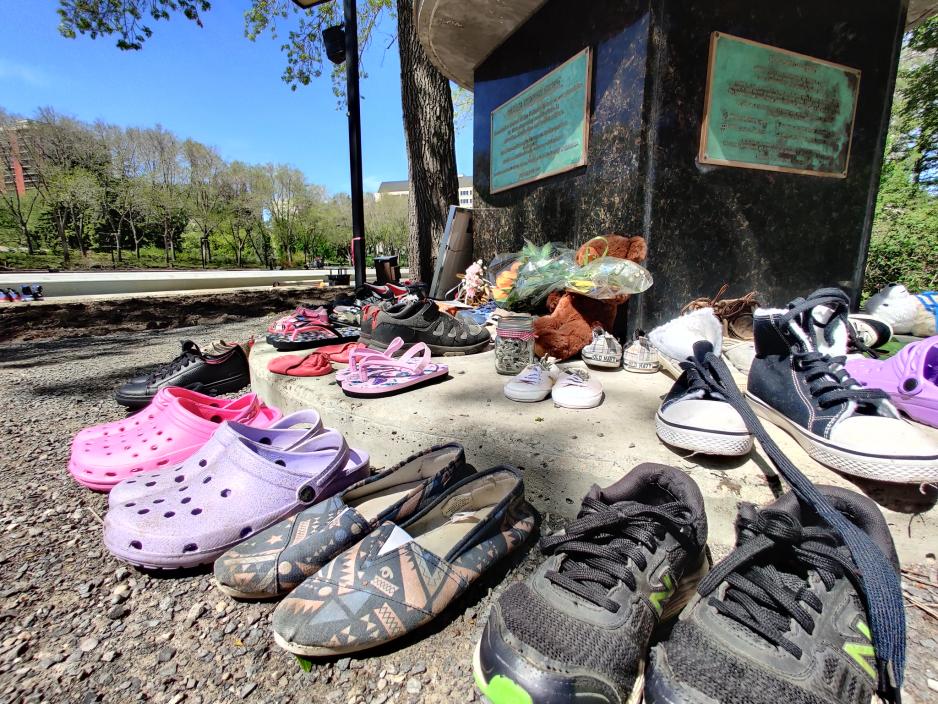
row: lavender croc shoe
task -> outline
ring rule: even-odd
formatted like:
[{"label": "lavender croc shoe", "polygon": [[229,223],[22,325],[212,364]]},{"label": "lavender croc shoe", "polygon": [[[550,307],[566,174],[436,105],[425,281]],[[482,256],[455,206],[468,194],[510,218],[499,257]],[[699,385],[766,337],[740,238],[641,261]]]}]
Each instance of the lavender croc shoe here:
[{"label": "lavender croc shoe", "polygon": [[906,345],[894,356],[885,360],[858,358],[847,359],[846,368],[851,376],[865,387],[881,389],[889,394],[890,400],[898,409],[912,419],[927,425],[938,428],[938,336],[934,336]]},{"label": "lavender croc shoe", "polygon": [[155,569],[187,568],[213,562],[218,556],[250,536],[368,476],[369,463],[367,454],[349,448],[338,431],[326,430],[305,446],[302,452],[280,450],[243,441],[230,443],[210,461],[198,451],[173,474],[173,488],[110,508],[104,522],[104,544],[115,557],[140,567]]},{"label": "lavender croc shoe", "polygon": [[[295,451],[301,451],[305,445],[324,431],[319,413],[311,408],[286,416],[268,428],[255,428],[241,423],[229,421],[220,425],[198,455],[209,463],[213,463],[232,442],[244,441],[257,445],[265,445],[275,449]],[[179,489],[172,467],[159,472],[138,475],[120,482],[111,490],[108,499],[109,507],[113,507],[170,489]]]}]

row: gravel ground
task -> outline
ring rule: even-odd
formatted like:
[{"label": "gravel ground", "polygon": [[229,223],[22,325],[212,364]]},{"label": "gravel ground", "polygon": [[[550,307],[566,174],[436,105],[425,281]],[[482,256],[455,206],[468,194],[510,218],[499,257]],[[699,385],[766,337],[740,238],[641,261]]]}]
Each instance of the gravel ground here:
[{"label": "gravel ground", "polygon": [[[530,573],[540,556],[535,548],[499,568],[427,629],[381,650],[356,657],[317,662],[305,673],[294,658],[273,644],[269,629],[270,603],[236,603],[215,590],[208,570],[169,577],[143,573],[112,559],[100,542],[100,518],[106,509],[106,497],[79,488],[66,473],[70,437],[84,426],[120,418],[123,410],[110,399],[113,388],[136,371],[176,356],[181,337],[207,343],[214,339],[242,339],[265,328],[264,318],[166,331],[117,333],[104,337],[7,344],[0,360],[0,421],[7,430],[0,455],[0,702],[241,702],[477,702],[471,674],[471,652],[483,626],[492,600],[507,584]],[[907,673],[905,702],[938,701],[938,620],[909,605],[910,664]],[[920,576],[906,583],[910,596],[938,614],[938,577],[934,565],[912,567]],[[544,516],[547,530],[557,529],[560,519]]]}]

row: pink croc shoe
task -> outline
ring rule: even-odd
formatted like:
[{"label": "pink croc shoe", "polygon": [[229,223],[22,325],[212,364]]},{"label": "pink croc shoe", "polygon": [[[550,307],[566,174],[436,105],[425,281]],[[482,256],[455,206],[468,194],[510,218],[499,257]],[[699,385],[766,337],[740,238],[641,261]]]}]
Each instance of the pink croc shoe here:
[{"label": "pink croc shoe", "polygon": [[69,467],[70,472],[77,482],[93,490],[108,491],[121,480],[141,472],[154,472],[180,464],[206,443],[222,422],[227,420],[239,422],[256,427],[266,427],[280,418],[280,410],[271,408],[264,410],[255,394],[247,394],[244,401],[223,408],[201,403],[188,398],[171,398],[162,410],[148,408],[133,417],[118,435],[101,436],[73,444]]},{"label": "pink croc shoe", "polygon": [[905,346],[894,356],[886,360],[862,359],[848,359],[845,370],[863,386],[880,389],[888,393],[893,404],[910,418],[927,425],[938,428],[938,335]]},{"label": "pink croc shoe", "polygon": [[[251,406],[254,398],[254,394],[247,394],[235,399],[227,399],[219,398],[180,387],[165,387],[159,390],[149,405],[134,414],[118,420],[85,428],[77,433],[72,442],[72,446],[98,437],[107,436],[114,437],[128,431],[135,432],[141,418],[147,414],[164,410],[172,398],[188,399],[194,402],[214,408],[223,408],[233,411]],[[268,407],[260,402],[260,414],[274,422],[280,415],[279,409]]]}]

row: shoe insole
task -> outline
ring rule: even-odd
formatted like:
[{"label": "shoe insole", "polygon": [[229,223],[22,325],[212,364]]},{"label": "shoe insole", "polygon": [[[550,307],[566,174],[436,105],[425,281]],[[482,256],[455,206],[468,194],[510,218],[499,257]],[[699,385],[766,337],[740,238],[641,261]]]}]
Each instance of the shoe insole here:
[{"label": "shoe insole", "polygon": [[493,504],[474,511],[458,513],[440,525],[415,538],[415,541],[425,549],[437,556],[444,557],[480,523],[484,521],[497,506]]},{"label": "shoe insole", "polygon": [[347,500],[347,505],[352,507],[367,520],[374,520],[386,510],[402,499],[415,488],[423,484],[424,480],[421,479],[397,485],[376,492],[360,499]]}]

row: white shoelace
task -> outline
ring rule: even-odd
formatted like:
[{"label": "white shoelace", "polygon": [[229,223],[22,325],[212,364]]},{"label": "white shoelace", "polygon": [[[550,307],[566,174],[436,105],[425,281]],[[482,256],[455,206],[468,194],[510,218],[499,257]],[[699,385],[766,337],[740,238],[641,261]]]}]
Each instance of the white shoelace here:
[{"label": "white shoelace", "polygon": [[543,369],[538,365],[529,365],[518,377],[518,381],[523,383],[536,384],[540,383]]}]

